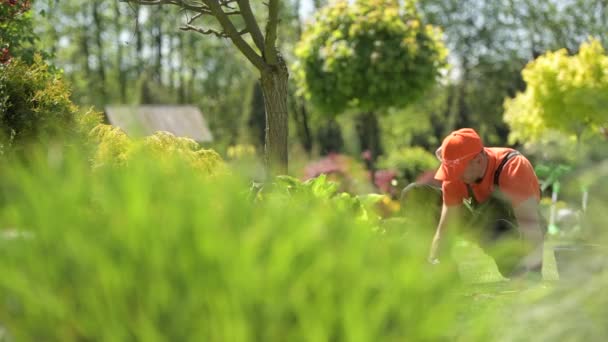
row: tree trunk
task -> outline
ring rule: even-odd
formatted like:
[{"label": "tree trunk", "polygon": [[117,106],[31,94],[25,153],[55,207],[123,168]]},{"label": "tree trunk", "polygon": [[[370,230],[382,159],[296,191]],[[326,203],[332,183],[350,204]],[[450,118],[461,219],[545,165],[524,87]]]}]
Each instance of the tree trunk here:
[{"label": "tree trunk", "polygon": [[313,0],[313,5],[315,10],[317,10],[324,6],[326,6],[325,5],[327,1],[323,0]]},{"label": "tree trunk", "polygon": [[118,1],[114,1],[114,14],[115,16],[114,21],[116,33],[116,40],[118,43],[116,61],[118,73],[119,94],[121,103],[125,104],[127,101],[127,77],[126,73],[124,69],[123,54],[124,56],[123,48],[123,44],[121,40],[122,27],[120,23],[120,18],[122,17],[120,9],[120,5]]},{"label": "tree trunk", "polygon": [[[196,89],[197,74],[199,69],[195,66],[191,66],[189,74],[190,78],[188,84],[185,98],[188,103],[194,103],[194,96]],[[195,57],[197,56],[195,48],[196,46],[196,41],[194,35],[190,35],[186,46],[188,50],[188,54],[186,55],[186,50],[184,50],[184,56],[189,56],[183,59],[188,61],[183,63],[185,65],[197,65],[191,61],[196,60]]]},{"label": "tree trunk", "polygon": [[136,28],[135,30],[136,40],[135,61],[136,59],[135,69],[137,74],[134,78],[138,78],[140,77],[144,67],[143,50],[143,41],[141,17],[141,9],[139,5],[137,5],[136,8],[135,21],[136,19]]},{"label": "tree trunk", "polygon": [[[466,87],[467,85],[468,79],[464,78],[458,88],[458,114],[456,122],[456,128],[462,128],[472,126],[469,119],[470,115],[469,107],[467,101]],[[464,73],[466,74],[466,70]]]},{"label": "tree trunk", "polygon": [[326,124],[319,128],[317,132],[317,141],[319,146],[320,154],[324,156],[333,153],[340,153],[343,151],[344,143],[341,129],[339,123],[332,117],[327,120]]},{"label": "tree trunk", "polygon": [[102,38],[102,30],[104,29],[102,19],[100,13],[100,1],[95,1],[92,6],[92,15],[95,27],[95,42],[97,46],[98,71],[99,77],[99,83],[97,86],[101,97],[100,102],[105,105],[107,98],[107,94],[106,75],[104,57],[104,50]]},{"label": "tree trunk", "polygon": [[193,103],[194,101],[194,95],[196,91],[196,84],[197,72],[197,68],[191,66],[190,71],[190,80],[187,95],[187,99],[188,103]]},{"label": "tree trunk", "polygon": [[89,40],[88,33],[85,27],[81,32],[79,37],[80,43],[80,48],[82,52],[83,56],[82,61],[84,71],[86,79],[87,87],[90,86],[92,77],[91,73],[90,58]]},{"label": "tree trunk", "polygon": [[186,88],[185,71],[186,73],[185,59],[186,51],[185,51],[183,34],[179,34],[181,35],[177,35],[178,39],[179,57],[179,61],[180,59],[178,74],[179,72],[178,99],[178,103],[185,104],[186,100]]},{"label": "tree trunk", "polygon": [[161,6],[157,6],[154,17],[156,21],[154,29],[154,41],[156,46],[154,74],[155,77],[158,82],[162,83],[162,64],[163,60],[162,47],[163,41],[162,22],[163,10]]},{"label": "tree trunk", "polygon": [[287,102],[288,96],[288,81],[289,73],[285,62],[281,57],[277,64],[266,69],[261,72],[261,82],[265,105],[266,117],[265,156],[266,168],[269,172],[268,176],[282,174],[286,174],[288,169],[288,106]]},{"label": "tree trunk", "polygon": [[172,99],[176,98],[175,97],[176,91],[176,83],[175,79],[177,70],[174,66],[173,61],[176,56],[177,50],[174,45],[174,35],[169,33],[168,38],[169,45],[168,66],[168,78],[169,86],[168,84],[169,89]]},{"label": "tree trunk", "polygon": [[[294,114],[294,119],[296,123],[297,131],[298,136],[303,147],[309,157],[312,155],[313,140],[309,124],[308,113],[305,102],[301,97],[296,95],[295,91],[291,91],[292,100],[293,106],[292,110]],[[298,0],[294,1],[294,16],[297,20],[296,27],[296,36],[299,41],[301,39],[302,31],[302,20],[300,14],[300,8],[301,2]]]},{"label": "tree trunk", "polygon": [[47,3],[46,25],[45,30],[50,33],[51,41],[53,42],[50,48],[50,52],[51,56],[56,56],[57,49],[59,44],[59,39],[57,29],[59,25],[57,18],[57,14],[62,10],[56,10],[57,5],[54,0],[48,0]]},{"label": "tree trunk", "polygon": [[264,96],[260,82],[256,82],[253,86],[248,121],[250,136],[256,148],[262,147],[263,148],[265,144],[266,134],[266,114]]},{"label": "tree trunk", "polygon": [[310,157],[312,150],[312,144],[313,144],[308,115],[307,109],[304,103],[303,99],[296,95],[294,88],[290,92],[290,108],[293,115],[294,120],[296,128],[296,132],[299,140],[303,148]]},{"label": "tree trunk", "polygon": [[459,88],[459,84],[455,83],[448,86],[448,94],[446,98],[446,105],[445,109],[443,129],[438,140],[440,142],[457,126],[458,114]]},{"label": "tree trunk", "polygon": [[358,134],[361,152],[369,151],[370,154],[369,159],[372,164],[373,165],[378,156],[383,153],[381,145],[379,123],[376,115],[372,112],[365,112],[358,115],[357,119],[356,128]]},{"label": "tree trunk", "polygon": [[359,137],[360,147],[365,164],[370,173],[370,180],[372,185],[376,186],[375,180],[376,162],[378,156],[382,154],[382,147],[381,149],[379,122],[376,115],[372,112],[363,112],[357,118],[356,129]]},{"label": "tree trunk", "polygon": [[303,102],[300,101],[302,100],[298,98],[296,100],[297,102],[296,106],[295,115],[299,124],[299,135],[304,149],[310,158],[312,152],[313,142],[310,128],[307,109]]}]

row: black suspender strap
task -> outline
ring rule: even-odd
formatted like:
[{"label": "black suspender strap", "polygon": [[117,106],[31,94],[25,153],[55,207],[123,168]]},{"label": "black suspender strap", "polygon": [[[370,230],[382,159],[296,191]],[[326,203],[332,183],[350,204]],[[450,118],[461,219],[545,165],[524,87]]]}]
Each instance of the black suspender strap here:
[{"label": "black suspender strap", "polygon": [[473,190],[470,184],[465,183],[465,184],[467,188],[468,196],[473,199],[475,199]]},{"label": "black suspender strap", "polygon": [[514,150],[514,151],[509,152],[501,161],[494,174],[494,185],[498,186],[499,184],[499,180],[500,174],[502,171],[507,162],[514,157],[521,155],[519,152]]}]

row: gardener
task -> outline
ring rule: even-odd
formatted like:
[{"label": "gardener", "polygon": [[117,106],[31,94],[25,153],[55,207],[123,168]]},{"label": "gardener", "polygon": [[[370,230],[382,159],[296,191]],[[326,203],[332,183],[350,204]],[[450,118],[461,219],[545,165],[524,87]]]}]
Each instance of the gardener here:
[{"label": "gardener", "polygon": [[[480,138],[473,129],[465,128],[453,132],[446,137],[436,154],[443,163],[434,177],[443,182],[440,189],[427,184],[413,184],[404,189],[401,200],[406,202],[425,193],[427,197],[434,194],[440,204],[439,217],[429,254],[429,262],[438,263],[440,245],[446,234],[450,234],[458,229],[466,236],[474,240],[489,254],[493,256],[500,271],[505,277],[520,276],[529,272],[540,274],[542,266],[544,231],[545,227],[539,212],[540,193],[538,180],[529,161],[517,151],[509,148],[485,148]],[[502,242],[511,242],[506,252],[498,247],[508,245]]]}]

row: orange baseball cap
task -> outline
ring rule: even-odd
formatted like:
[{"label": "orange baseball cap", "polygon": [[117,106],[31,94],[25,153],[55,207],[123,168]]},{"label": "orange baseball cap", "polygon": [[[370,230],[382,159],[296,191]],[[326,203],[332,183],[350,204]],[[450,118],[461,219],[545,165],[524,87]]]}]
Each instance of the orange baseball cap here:
[{"label": "orange baseball cap", "polygon": [[484,147],[480,137],[475,130],[468,128],[464,128],[452,132],[442,142],[440,155],[442,163],[435,175],[436,179],[444,181],[451,181],[459,179],[464,172],[469,161],[482,151]]}]

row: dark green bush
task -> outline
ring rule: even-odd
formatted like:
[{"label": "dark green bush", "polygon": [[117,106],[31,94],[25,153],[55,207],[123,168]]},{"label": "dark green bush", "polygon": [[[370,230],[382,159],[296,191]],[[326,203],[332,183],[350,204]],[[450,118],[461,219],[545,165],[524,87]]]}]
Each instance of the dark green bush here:
[{"label": "dark green bush", "polygon": [[78,109],[69,98],[70,93],[69,89],[56,71],[52,71],[48,64],[39,55],[34,58],[33,64],[28,64],[18,59],[14,59],[4,65],[0,66],[0,122],[2,126],[0,134],[4,147],[11,144],[20,145],[25,145],[45,139],[52,138],[76,132],[76,117]]},{"label": "dark green bush", "polygon": [[436,157],[431,153],[420,147],[410,147],[408,148],[403,148],[393,151],[386,156],[381,157],[378,163],[379,168],[391,169],[398,170],[400,179],[404,180],[406,184],[415,180],[422,172],[435,170],[440,164]]},{"label": "dark green bush", "polygon": [[31,0],[0,0],[0,64],[6,64],[13,58],[19,58],[31,62],[37,50],[35,46],[38,39],[37,35],[34,33],[31,6]]}]

